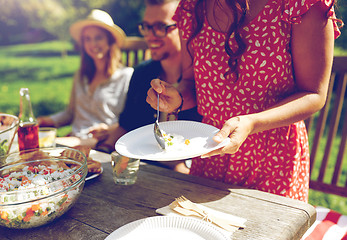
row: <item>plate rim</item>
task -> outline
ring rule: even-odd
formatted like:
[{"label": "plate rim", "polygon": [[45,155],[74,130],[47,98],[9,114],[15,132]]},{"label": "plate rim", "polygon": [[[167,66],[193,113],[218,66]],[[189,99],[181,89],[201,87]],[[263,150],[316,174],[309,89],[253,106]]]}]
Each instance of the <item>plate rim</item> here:
[{"label": "plate rim", "polygon": [[[123,239],[121,238],[125,236],[124,235],[120,236],[117,235],[124,233],[122,232],[129,232],[129,230],[135,229],[146,221],[148,221],[147,224],[151,222],[156,223],[158,219],[162,218],[165,224],[175,222],[173,223],[182,222],[182,221],[186,224],[181,224],[187,227],[182,229],[188,230],[192,230],[193,224],[194,226],[198,226],[200,225],[201,227],[208,228],[208,230],[213,232],[220,236],[219,240],[226,240],[230,239],[220,230],[216,227],[209,223],[200,219],[196,219],[182,216],[149,216],[151,217],[147,217],[130,222],[118,228],[108,235],[105,239],[106,240]],[[172,228],[178,227],[174,225],[173,225]],[[164,227],[170,228],[170,226],[166,226]],[[174,222],[173,219],[177,219]],[[173,221],[168,221],[171,220]]]},{"label": "plate rim", "polygon": [[103,168],[101,165],[101,172],[99,173],[95,173],[91,175],[90,176],[85,178],[85,181],[88,181],[93,179],[99,176],[103,173]]}]

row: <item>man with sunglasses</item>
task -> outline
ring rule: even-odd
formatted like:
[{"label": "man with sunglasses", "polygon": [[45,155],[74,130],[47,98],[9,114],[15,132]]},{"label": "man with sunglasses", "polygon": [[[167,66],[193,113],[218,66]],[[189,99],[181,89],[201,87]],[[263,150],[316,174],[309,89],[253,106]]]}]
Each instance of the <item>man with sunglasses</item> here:
[{"label": "man with sunglasses", "polygon": [[[157,114],[155,110],[146,102],[147,92],[150,87],[151,80],[158,78],[173,85],[177,85],[181,77],[181,48],[178,30],[175,23],[172,18],[180,0],[145,0],[146,6],[142,22],[138,25],[139,31],[143,36],[151,53],[151,59],[138,65],[135,69],[130,82],[125,108],[120,116],[119,127],[109,135],[114,137],[110,143],[110,147],[114,145],[118,138],[130,131],[149,124],[153,124],[156,119]],[[175,120],[179,119],[184,120],[201,121],[201,116],[197,113],[197,109],[195,108],[174,114],[160,113],[160,121]],[[190,172],[183,161],[175,161],[171,162],[159,163],[167,167],[185,173]],[[102,150],[103,146],[99,146],[98,150]],[[104,144],[108,144],[109,138]]]}]

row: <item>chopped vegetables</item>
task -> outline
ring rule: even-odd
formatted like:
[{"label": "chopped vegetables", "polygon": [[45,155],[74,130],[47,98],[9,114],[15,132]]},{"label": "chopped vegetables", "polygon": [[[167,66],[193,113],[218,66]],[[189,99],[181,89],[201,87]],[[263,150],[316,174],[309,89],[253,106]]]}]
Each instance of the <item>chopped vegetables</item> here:
[{"label": "chopped vegetables", "polygon": [[189,139],[185,139],[183,136],[175,134],[169,134],[162,131],[166,147],[165,149],[168,150],[178,150],[183,148],[189,145],[190,144],[190,140]]},{"label": "chopped vegetables", "polygon": [[[80,191],[79,187],[84,187],[79,185],[64,192],[65,187],[70,185],[72,181],[77,181],[82,177],[78,174],[74,174],[75,169],[71,168],[65,169],[56,165],[47,166],[45,165],[37,165],[35,166],[26,166],[18,171],[12,172],[0,177],[0,224],[8,227],[17,228],[27,228],[39,226],[50,221],[63,214],[76,199]],[[54,182],[54,185],[50,184]],[[16,203],[21,202],[21,204]]]},{"label": "chopped vegetables", "polygon": [[0,156],[3,155],[7,154],[8,150],[8,146],[5,144],[9,141],[7,140],[3,140],[0,144]]}]

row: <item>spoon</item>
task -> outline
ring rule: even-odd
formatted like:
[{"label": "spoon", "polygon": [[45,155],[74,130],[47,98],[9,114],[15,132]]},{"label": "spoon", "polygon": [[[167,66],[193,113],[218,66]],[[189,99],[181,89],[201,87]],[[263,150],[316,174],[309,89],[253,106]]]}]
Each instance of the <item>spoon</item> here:
[{"label": "spoon", "polygon": [[159,95],[158,93],[157,102],[157,118],[154,124],[154,135],[158,143],[162,149],[165,149],[165,143],[163,135],[161,129],[160,131],[159,122]]}]

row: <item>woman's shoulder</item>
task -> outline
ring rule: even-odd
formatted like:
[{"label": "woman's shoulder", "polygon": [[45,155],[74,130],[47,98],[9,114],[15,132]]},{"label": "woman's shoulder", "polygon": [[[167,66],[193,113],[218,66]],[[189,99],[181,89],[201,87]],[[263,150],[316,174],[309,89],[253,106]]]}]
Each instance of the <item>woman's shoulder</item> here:
[{"label": "woman's shoulder", "polygon": [[120,67],[114,72],[110,78],[111,83],[112,82],[121,81],[130,81],[132,75],[134,71],[134,68],[130,67],[129,67],[124,66]]},{"label": "woman's shoulder", "polygon": [[331,19],[333,22],[334,26],[335,38],[337,38],[341,33],[340,34],[338,23],[341,23],[342,21],[336,18],[335,12],[334,9],[334,5],[335,1],[333,0],[304,0],[300,1],[296,0],[278,0],[283,4],[282,20],[292,24],[296,24],[301,23],[302,16],[309,11],[312,7],[318,3],[319,3],[322,11],[326,16],[326,17]]},{"label": "woman's shoulder", "polygon": [[118,78],[122,76],[131,76],[133,73],[134,72],[134,68],[132,67],[131,67],[124,66],[120,67],[116,70],[112,76],[112,78]]},{"label": "woman's shoulder", "polygon": [[134,68],[132,67],[125,66],[121,67],[117,70],[120,71],[121,73],[128,74],[132,74],[134,70]]},{"label": "woman's shoulder", "polygon": [[280,1],[284,8],[284,17],[286,17],[291,21],[294,23],[299,22],[300,22],[301,18],[301,16],[305,14],[308,10],[316,4],[319,3],[324,11],[333,11],[334,0],[300,0],[302,1],[294,0],[280,0]]}]

